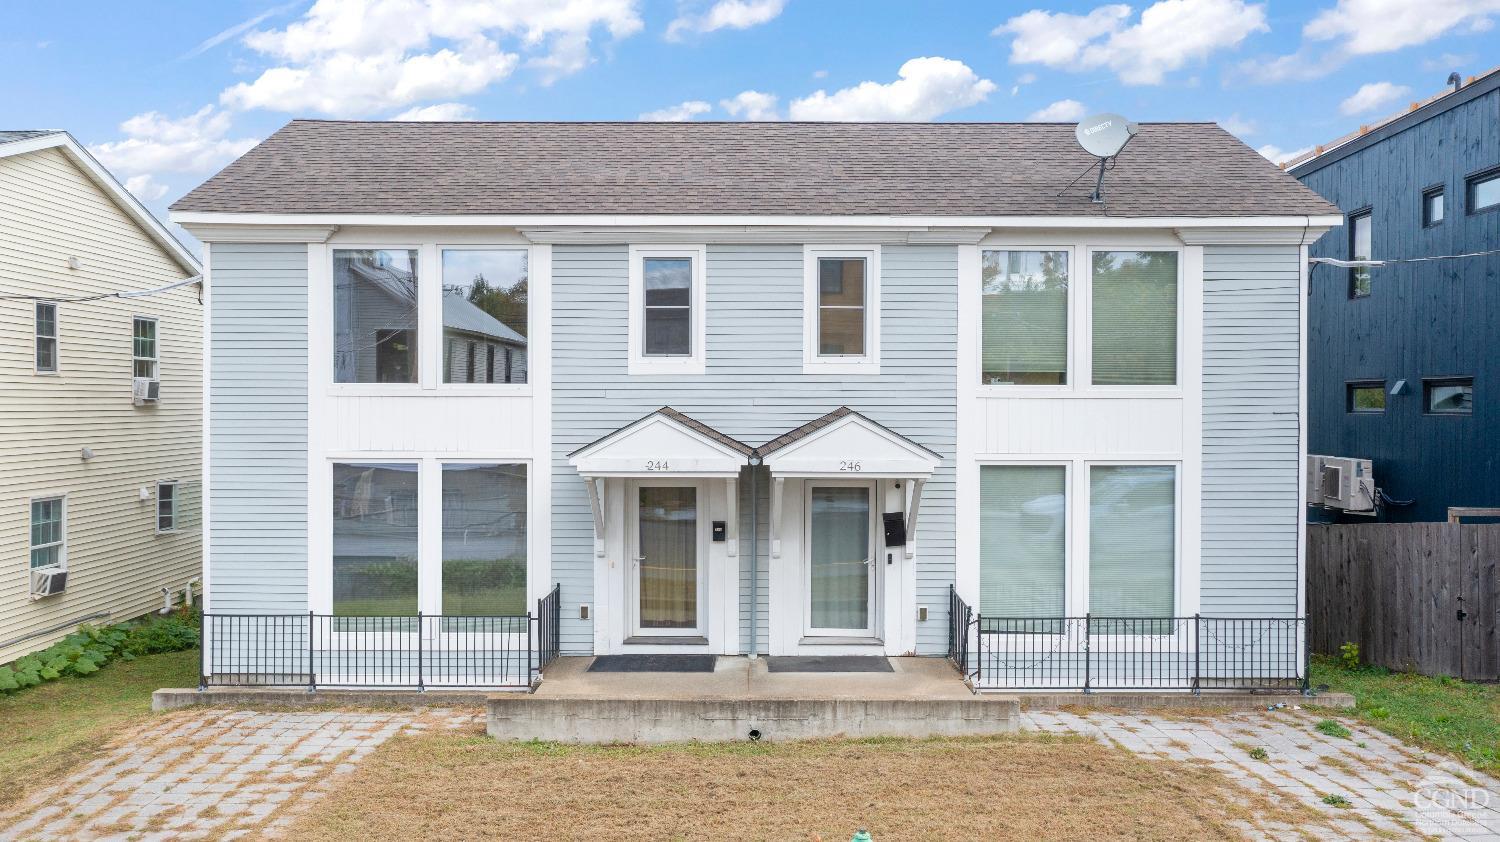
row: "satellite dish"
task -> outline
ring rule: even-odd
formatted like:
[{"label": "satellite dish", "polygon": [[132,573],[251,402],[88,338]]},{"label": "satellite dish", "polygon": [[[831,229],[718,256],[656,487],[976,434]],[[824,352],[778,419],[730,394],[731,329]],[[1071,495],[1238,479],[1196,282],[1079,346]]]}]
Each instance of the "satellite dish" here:
[{"label": "satellite dish", "polygon": [[1102,187],[1106,167],[1123,149],[1138,132],[1138,125],[1117,114],[1101,113],[1090,117],[1080,122],[1075,129],[1075,137],[1084,150],[1100,159],[1095,191],[1090,200],[1098,204],[1103,201]]}]

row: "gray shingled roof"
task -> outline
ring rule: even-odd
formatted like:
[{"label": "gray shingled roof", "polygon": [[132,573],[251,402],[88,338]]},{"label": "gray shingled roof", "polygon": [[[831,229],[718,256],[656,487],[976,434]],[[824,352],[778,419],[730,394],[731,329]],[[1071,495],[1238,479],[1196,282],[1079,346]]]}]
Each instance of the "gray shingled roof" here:
[{"label": "gray shingled roof", "polygon": [[0,130],[0,144],[29,139],[59,133],[59,130]]},{"label": "gray shingled roof", "polygon": [[941,455],[901,434],[894,431],[853,410],[846,406],[842,406],[822,416],[786,432],[756,448],[755,453],[761,456],[766,456],[803,439],[845,417],[855,416],[888,432],[940,459]]},{"label": "gray shingled roof", "polygon": [[929,123],[433,123],[300,121],[290,123],[172,206],[178,212],[460,215],[493,214],[787,215],[1220,217],[1338,213],[1337,209],[1213,123],[1144,123],[1107,178],[1106,204],[1091,204],[1092,175],[1084,173],[1094,159],[1077,146],[1071,124]]},{"label": "gray shingled roof", "polygon": [[586,450],[620,432],[657,415],[669,418],[747,457],[753,456],[755,449],[671,407],[663,407],[621,427],[592,442],[581,447],[568,454],[569,457]]}]

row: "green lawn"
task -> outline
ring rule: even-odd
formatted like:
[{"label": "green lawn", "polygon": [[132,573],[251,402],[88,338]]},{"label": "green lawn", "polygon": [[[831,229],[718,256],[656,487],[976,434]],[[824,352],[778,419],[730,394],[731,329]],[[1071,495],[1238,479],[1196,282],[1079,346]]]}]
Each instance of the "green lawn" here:
[{"label": "green lawn", "polygon": [[0,697],[0,774],[0,814],[6,811],[32,789],[55,782],[70,770],[96,757],[111,736],[149,716],[151,692],[162,687],[190,687],[198,685],[199,653],[195,650],[143,656],[131,661],[115,661],[86,677],[67,677]]},{"label": "green lawn", "polygon": [[1376,667],[1346,668],[1334,657],[1314,656],[1312,678],[1314,685],[1327,684],[1330,690],[1352,693],[1358,703],[1352,714],[1365,723],[1409,743],[1457,757],[1473,767],[1491,773],[1500,772],[1500,685],[1470,683],[1451,679],[1392,672]]}]

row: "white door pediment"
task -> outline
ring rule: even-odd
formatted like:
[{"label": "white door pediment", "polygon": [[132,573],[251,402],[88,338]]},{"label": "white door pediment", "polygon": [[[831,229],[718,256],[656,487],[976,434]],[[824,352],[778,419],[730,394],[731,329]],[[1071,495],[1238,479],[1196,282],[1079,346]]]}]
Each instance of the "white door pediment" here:
[{"label": "white door pediment", "polygon": [[863,476],[897,478],[927,478],[937,469],[940,459],[936,454],[857,414],[851,414],[798,440],[783,446],[763,458],[773,476],[804,477],[844,477]]},{"label": "white door pediment", "polygon": [[595,477],[648,477],[653,476],[738,477],[741,467],[748,463],[748,455],[662,414],[654,414],[625,427],[571,455],[569,461],[581,475]]}]

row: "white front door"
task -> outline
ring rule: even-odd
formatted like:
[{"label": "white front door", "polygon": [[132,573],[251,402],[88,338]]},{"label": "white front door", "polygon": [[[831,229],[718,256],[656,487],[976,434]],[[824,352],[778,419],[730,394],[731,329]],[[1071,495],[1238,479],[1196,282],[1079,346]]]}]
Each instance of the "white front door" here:
[{"label": "white front door", "polygon": [[875,532],[876,482],[841,482],[808,480],[805,502],[804,579],[804,630],[806,636],[876,638],[879,575],[878,552]]},{"label": "white front door", "polygon": [[708,532],[705,528],[707,497],[702,483],[643,480],[631,483],[628,489],[627,538],[631,568],[627,581],[627,596],[633,635],[645,637],[704,636],[704,585],[708,556]]}]

